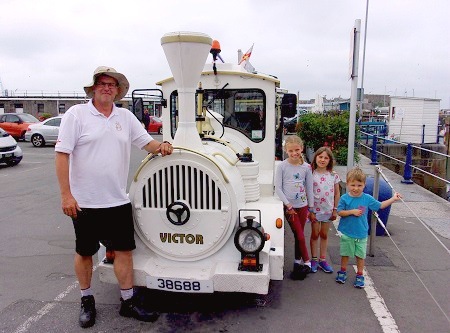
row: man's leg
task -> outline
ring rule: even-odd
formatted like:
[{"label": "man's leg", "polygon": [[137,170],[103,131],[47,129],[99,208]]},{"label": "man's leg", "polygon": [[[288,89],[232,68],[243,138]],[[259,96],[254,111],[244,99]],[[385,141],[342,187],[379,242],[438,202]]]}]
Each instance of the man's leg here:
[{"label": "man's leg", "polygon": [[93,263],[92,256],[82,256],[77,253],[75,255],[74,264],[74,268],[79,282],[80,288],[81,289],[83,290],[89,288],[91,284],[93,265]]},{"label": "man's leg", "polygon": [[[93,265],[92,256],[82,256],[77,253],[76,252],[74,262],[74,266],[75,272],[77,276],[82,294],[86,289],[90,288],[91,282]],[[95,302],[94,298],[91,293],[90,295],[81,297],[81,308],[79,318],[79,325],[84,328],[90,327],[95,324],[96,311],[95,306]]]},{"label": "man's leg", "polygon": [[121,306],[119,314],[126,317],[132,317],[142,321],[153,322],[158,319],[159,315],[157,312],[149,311],[133,294],[133,260],[131,251],[115,251],[114,268],[115,274],[118,280],[121,291],[122,298],[121,299]]},{"label": "man's leg", "polygon": [[114,271],[118,281],[120,289],[123,290],[129,289],[133,287],[133,260],[131,251],[115,251],[114,267]]}]

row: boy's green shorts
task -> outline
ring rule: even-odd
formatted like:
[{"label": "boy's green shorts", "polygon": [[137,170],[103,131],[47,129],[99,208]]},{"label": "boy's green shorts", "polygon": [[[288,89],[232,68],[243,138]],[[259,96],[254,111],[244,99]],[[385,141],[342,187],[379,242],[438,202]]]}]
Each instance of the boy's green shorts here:
[{"label": "boy's green shorts", "polygon": [[340,238],[340,256],[358,257],[362,259],[366,258],[367,247],[367,243],[368,237],[360,239],[353,238],[342,234]]}]

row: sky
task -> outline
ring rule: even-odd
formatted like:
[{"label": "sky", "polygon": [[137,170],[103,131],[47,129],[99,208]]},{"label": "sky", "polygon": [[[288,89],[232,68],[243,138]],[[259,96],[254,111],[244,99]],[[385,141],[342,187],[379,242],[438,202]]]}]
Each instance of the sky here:
[{"label": "sky", "polygon": [[[277,76],[281,82],[281,87],[298,95],[301,100],[319,96],[349,98],[351,93],[349,74],[350,37],[356,20],[361,20],[358,87],[363,87],[366,94],[380,94],[441,99],[441,108],[450,108],[450,1],[444,0],[231,0],[214,1],[194,0],[166,0],[162,1],[142,0],[117,1],[105,0],[1,0],[0,15],[0,71],[1,89],[17,94],[36,92],[82,93],[82,86],[90,84],[94,69],[101,65],[111,66],[126,75],[131,85],[130,90],[142,88],[155,88],[157,81],[170,77],[171,73],[159,41],[165,33],[177,31],[203,32],[220,42],[222,58],[227,62],[238,63],[237,50],[246,51],[254,44],[250,61],[257,71]],[[368,5],[367,31],[365,30],[367,1]],[[210,55],[207,62],[213,62]]]}]

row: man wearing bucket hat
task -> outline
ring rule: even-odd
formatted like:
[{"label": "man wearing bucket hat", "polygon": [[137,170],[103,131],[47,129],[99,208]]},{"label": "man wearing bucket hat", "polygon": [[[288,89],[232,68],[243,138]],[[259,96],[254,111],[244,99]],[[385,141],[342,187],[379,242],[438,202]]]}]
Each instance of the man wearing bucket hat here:
[{"label": "man wearing bucket hat", "polygon": [[79,321],[80,327],[89,327],[94,325],[96,316],[95,303],[91,286],[93,263],[92,256],[99,250],[99,240],[107,240],[115,254],[114,271],[120,287],[121,299],[120,315],[146,321],[155,321],[159,315],[145,309],[134,294],[133,283],[133,269],[132,252],[135,248],[133,221],[131,204],[126,192],[131,149],[133,145],[152,153],[160,153],[164,156],[172,153],[172,146],[167,142],[159,142],[153,139],[142,126],[138,119],[127,109],[117,107],[114,103],[122,99],[128,93],[129,83],[125,76],[113,68],[102,66],[95,70],[92,83],[83,88],[90,99],[88,103],[76,105],[70,108],[63,117],[56,146],[56,171],[61,193],[61,203],[64,214],[72,218],[76,237],[76,251],[74,265],[81,291],[81,307]]}]

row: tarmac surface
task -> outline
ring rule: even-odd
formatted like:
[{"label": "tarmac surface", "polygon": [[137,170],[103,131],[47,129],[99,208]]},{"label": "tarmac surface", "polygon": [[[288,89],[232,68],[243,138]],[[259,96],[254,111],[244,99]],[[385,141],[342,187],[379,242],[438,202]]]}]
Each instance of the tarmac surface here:
[{"label": "tarmac surface", "polygon": [[[391,207],[389,217],[386,224],[387,231],[384,236],[375,236],[372,248],[373,256],[369,256],[371,246],[369,238],[366,266],[372,276],[377,282],[377,288],[383,290],[384,300],[398,298],[404,300],[405,305],[428,303],[429,309],[435,309],[428,319],[432,321],[439,320],[443,325],[437,328],[429,330],[435,332],[450,332],[450,202],[414,183],[410,184],[402,182],[403,177],[384,167],[377,165],[371,165],[371,160],[362,155],[358,165],[368,177],[375,177],[377,167],[381,171],[380,182],[386,181],[387,185],[402,195],[402,200],[394,203]],[[335,170],[341,178],[341,188],[345,188],[346,175],[348,170],[347,166],[336,166]],[[329,246],[329,254],[334,264],[338,264],[340,259],[338,246]],[[419,325],[420,319],[411,317],[411,323],[418,322],[410,327],[410,332],[429,331]],[[383,331],[390,332],[389,326],[385,326]],[[350,264],[356,265],[355,261],[350,261]],[[381,315],[381,326],[384,317]],[[425,315],[421,320],[427,320]],[[336,229],[339,222],[335,222]],[[409,316],[405,312],[402,316]],[[397,332],[398,327],[392,331]]]},{"label": "tarmac surface", "polygon": [[[450,203],[417,185],[401,183],[402,177],[382,167],[382,171],[394,188],[403,195],[403,201],[396,202],[391,207],[387,228],[391,236],[376,236],[374,242],[374,256],[366,259],[366,287],[363,291],[352,286],[356,274],[352,266],[348,267],[349,278],[345,285],[335,283],[335,274],[327,274],[321,271],[309,275],[304,281],[294,281],[289,278],[293,260],[293,237],[290,228],[286,228],[284,281],[272,281],[270,294],[258,297],[246,294],[222,293],[203,295],[151,292],[146,295],[150,305],[160,312],[160,318],[154,323],[144,323],[118,316],[119,296],[117,285],[101,283],[98,278],[98,271],[94,271],[93,284],[98,314],[96,326],[83,330],[77,326],[80,296],[73,269],[74,235],[70,220],[61,213],[59,193],[54,168],[54,150],[52,146],[36,149],[28,143],[20,142],[26,158],[17,166],[12,168],[0,167],[0,218],[0,332],[34,333],[61,332],[242,332],[423,332],[450,332]],[[339,238],[334,227],[330,225],[328,253],[329,262],[336,272],[340,268]],[[134,151],[130,168],[130,181],[145,153]],[[360,167],[369,175],[374,175],[375,167],[370,165],[370,161],[363,156]],[[344,181],[347,168],[337,166],[336,170]],[[310,234],[310,225],[305,228],[307,240]]]}]

